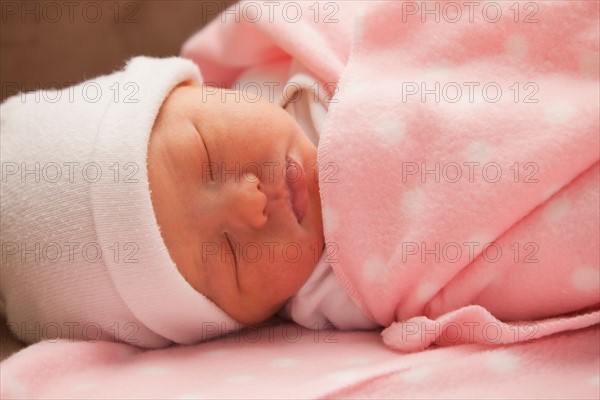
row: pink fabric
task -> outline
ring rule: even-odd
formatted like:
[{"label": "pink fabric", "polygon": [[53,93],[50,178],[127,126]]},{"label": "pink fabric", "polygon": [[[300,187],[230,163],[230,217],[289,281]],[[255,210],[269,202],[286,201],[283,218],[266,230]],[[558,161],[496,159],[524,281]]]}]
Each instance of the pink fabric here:
[{"label": "pink fabric", "polygon": [[401,354],[382,346],[377,331],[357,332],[313,331],[294,324],[276,324],[258,330],[244,331],[192,346],[176,345],[170,348],[146,351],[123,343],[103,342],[40,342],[21,351],[2,363],[0,370],[0,398],[5,399],[28,399],[49,398],[72,399],[98,398],[113,399],[119,398],[176,399],[231,398],[465,398],[515,397],[522,398],[582,398],[597,399],[600,391],[599,327],[562,334],[523,344],[496,346],[473,344],[434,348],[419,353]]},{"label": "pink fabric", "polygon": [[327,398],[362,399],[366,398],[381,399],[387,398],[432,399],[436,398],[475,399],[493,398],[596,399],[600,396],[600,384],[598,356],[598,327],[582,331],[555,336],[541,340],[512,346],[488,347],[473,345],[455,347],[454,352],[437,349],[419,354],[410,367],[401,369],[391,374],[367,381],[328,395]]},{"label": "pink fabric", "polygon": [[[337,3],[336,11],[331,15],[331,8],[325,12],[321,7],[319,16],[315,17],[315,8],[313,3],[283,1],[277,12],[271,12],[273,18],[269,19],[269,3],[242,1],[229,8],[240,13],[247,11],[247,17],[237,19],[231,14],[224,14],[218,17],[207,26],[188,39],[182,46],[181,55],[199,64],[205,83],[230,88],[242,72],[255,67],[292,59],[296,59],[321,81],[328,83],[337,83],[347,63],[351,48],[355,21],[369,2],[353,1]],[[293,3],[294,8],[300,7],[299,20],[292,23],[287,21],[282,11],[286,3]],[[251,13],[256,6],[261,7],[261,18],[255,18]],[[336,22],[328,22],[327,15],[331,16]],[[315,24],[315,18],[320,22]]]},{"label": "pink fabric", "polygon": [[[233,24],[233,18],[216,21],[185,44],[181,53],[198,63],[207,81],[231,85],[237,72],[285,58],[298,58],[322,82],[339,82],[324,125],[319,146],[320,181],[328,259],[350,295],[366,314],[388,329],[383,332],[385,344],[408,352],[446,341],[444,329],[473,323],[459,332],[456,341],[492,342],[495,337],[485,324],[493,322],[505,332],[495,343],[525,340],[598,323],[600,316],[599,197],[598,2],[535,2],[535,10],[523,4],[518,18],[512,2],[494,2],[495,13],[472,11],[464,3],[457,23],[419,12],[419,2],[341,3],[338,23],[313,24],[314,12],[305,3],[300,23],[271,23],[265,18]],[[509,335],[518,323],[535,328],[535,335]],[[580,311],[586,315],[557,316]],[[453,19],[448,10],[443,17]]]},{"label": "pink fabric", "polygon": [[[338,101],[330,107],[319,145],[319,163],[336,165],[335,176],[320,175],[324,214],[326,241],[335,244],[332,265],[349,293],[365,312],[387,328],[383,335],[388,346],[408,351],[427,347],[422,333],[413,336],[397,335],[409,324],[419,330],[468,321],[476,325],[474,334],[467,338],[468,330],[461,330],[463,340],[482,342],[489,341],[481,329],[487,320],[527,321],[538,330],[531,338],[598,323],[600,314],[599,197],[598,74],[591,75],[587,64],[578,62],[591,51],[598,57],[598,2],[581,2],[565,7],[563,2],[541,3],[538,24],[518,24],[507,18],[492,25],[481,17],[471,23],[465,18],[448,30],[448,24],[397,23],[404,15],[404,3],[386,3],[384,8],[372,7],[359,22],[348,66],[341,79]],[[407,82],[419,88],[461,82],[493,83],[505,91],[497,101],[486,100],[486,91],[454,100],[455,92],[435,97],[408,96]],[[516,83],[521,86],[533,81],[539,89],[533,102],[516,101],[509,88]],[[564,317],[557,323],[544,323],[543,319],[586,309],[595,311],[585,317]],[[503,336],[498,342],[527,340],[528,335]],[[477,162],[470,177],[467,162]],[[566,27],[558,23],[565,18],[572,22]],[[500,3],[508,15],[509,3]]]}]

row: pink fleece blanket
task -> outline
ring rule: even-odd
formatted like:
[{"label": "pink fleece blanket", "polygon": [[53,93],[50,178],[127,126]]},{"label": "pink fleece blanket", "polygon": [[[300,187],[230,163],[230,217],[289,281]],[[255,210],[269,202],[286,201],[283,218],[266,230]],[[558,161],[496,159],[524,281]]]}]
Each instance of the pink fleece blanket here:
[{"label": "pink fleece blanket", "polygon": [[240,72],[291,57],[301,61],[331,92],[331,102],[319,144],[319,173],[328,259],[352,298],[366,314],[386,328],[383,334],[386,345],[411,352],[433,343],[511,343],[599,323],[600,313],[599,156],[598,2],[475,3],[435,2],[426,3],[385,1],[367,4],[352,2],[338,5],[335,22],[316,24],[315,5],[304,4],[297,23],[285,23],[266,7],[260,10],[251,1],[238,7],[246,16],[236,25],[228,13],[187,42],[182,53],[198,62],[207,81],[229,86]]},{"label": "pink fleece blanket", "polygon": [[119,399],[130,398],[159,399],[308,398],[564,398],[598,399],[600,392],[598,327],[553,336],[533,342],[504,346],[469,344],[429,349],[423,352],[403,355],[382,346],[377,332],[349,332],[315,331],[284,323],[242,332],[192,346],[176,346],[159,350],[145,351],[127,344],[107,342],[70,342],[63,340],[54,343],[42,342],[26,348],[2,363],[0,371],[0,394],[2,399]]},{"label": "pink fleece blanket", "polygon": [[[600,302],[599,213],[599,80],[582,60],[593,53],[598,58],[598,2],[571,3],[540,3],[538,23],[517,23],[511,18],[492,24],[483,17],[458,22],[449,30],[447,24],[424,24],[413,19],[402,25],[396,23],[406,16],[406,4],[395,3],[369,9],[358,25],[349,62],[339,84],[338,102],[331,106],[319,147],[319,163],[336,165],[335,176],[320,175],[327,242],[333,243],[332,266],[360,308],[388,329],[382,333],[387,344],[407,351],[425,347],[432,341],[442,343],[467,341],[509,343],[598,323]],[[590,312],[546,321],[545,319],[581,310]],[[511,3],[503,2],[500,8],[505,15],[510,12]],[[502,325],[496,321],[521,321]]]}]

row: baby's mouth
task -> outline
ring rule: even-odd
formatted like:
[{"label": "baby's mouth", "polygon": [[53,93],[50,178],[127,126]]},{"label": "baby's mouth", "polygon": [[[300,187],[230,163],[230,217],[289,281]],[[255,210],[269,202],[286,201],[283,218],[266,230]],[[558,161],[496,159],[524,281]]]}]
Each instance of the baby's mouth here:
[{"label": "baby's mouth", "polygon": [[291,158],[287,157],[286,160],[286,167],[285,176],[287,185],[290,195],[290,200],[293,211],[299,223],[303,220],[308,206],[308,193],[306,181],[306,176],[300,164]]}]

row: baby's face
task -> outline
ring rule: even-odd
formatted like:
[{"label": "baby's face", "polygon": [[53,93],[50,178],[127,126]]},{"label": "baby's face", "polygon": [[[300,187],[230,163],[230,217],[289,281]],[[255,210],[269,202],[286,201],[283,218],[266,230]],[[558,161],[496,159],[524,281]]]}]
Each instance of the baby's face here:
[{"label": "baby's face", "polygon": [[314,269],[323,250],[324,242],[316,163],[316,149],[293,119],[280,107],[263,100],[251,104],[233,91],[209,90],[196,84],[185,84],[174,89],[165,101],[154,125],[148,148],[148,172],[153,206],[166,246],[180,273],[195,289],[209,298],[233,318],[244,324],[258,323],[272,316],[306,281]]}]

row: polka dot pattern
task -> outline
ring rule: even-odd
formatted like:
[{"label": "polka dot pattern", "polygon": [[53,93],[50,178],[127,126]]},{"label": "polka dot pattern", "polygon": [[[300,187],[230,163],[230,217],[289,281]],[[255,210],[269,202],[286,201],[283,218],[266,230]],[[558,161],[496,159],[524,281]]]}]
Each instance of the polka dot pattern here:
[{"label": "polka dot pattern", "polygon": [[406,124],[396,115],[390,116],[379,118],[376,123],[375,131],[383,146],[389,146],[396,145],[402,141],[406,134]]},{"label": "polka dot pattern", "polygon": [[327,230],[331,232],[335,232],[338,228],[339,224],[339,216],[336,210],[329,206],[323,206],[322,214],[323,218],[326,222],[326,226]]},{"label": "polka dot pattern", "polygon": [[[316,340],[313,330],[300,328],[300,341],[290,342],[284,339],[283,332],[290,324],[261,328],[260,340],[246,343],[243,338],[211,341],[190,346],[174,346],[168,349],[141,351],[138,356],[125,361],[98,342],[95,353],[88,345],[84,352],[75,343],[57,352],[53,343],[40,343],[37,352],[29,352],[33,362],[57,365],[57,369],[35,369],[35,375],[30,380],[26,373],[31,370],[31,364],[24,362],[2,364],[2,398],[36,398],[35,387],[43,384],[45,398],[147,398],[200,399],[249,397],[258,398],[288,398],[291,392],[297,398],[345,398],[353,396],[328,395],[340,390],[350,390],[360,398],[370,397],[360,390],[373,387],[368,382],[376,382],[383,377],[394,377],[393,381],[386,381],[387,389],[411,398],[420,397],[430,398],[442,392],[453,398],[463,398],[466,391],[476,397],[502,393],[490,391],[490,383],[509,382],[517,391],[539,385],[534,393],[543,398],[561,393],[560,388],[578,389],[583,393],[597,392],[599,378],[593,356],[598,349],[597,330],[571,331],[568,336],[554,335],[542,340],[509,347],[457,345],[446,348],[431,348],[426,351],[408,355],[392,351],[381,344],[379,331],[337,332],[335,343],[329,344]],[[569,384],[562,386],[560,378]],[[478,379],[464,379],[473,375]],[[553,388],[550,381],[558,383]],[[66,357],[71,363],[63,363]]]},{"label": "polka dot pattern", "polygon": [[600,272],[598,268],[594,268],[587,266],[577,268],[572,272],[571,279],[571,283],[574,288],[578,291],[583,292],[598,292],[600,288]]},{"label": "polka dot pattern", "polygon": [[384,282],[387,278],[387,265],[385,261],[380,257],[375,255],[373,256],[369,256],[364,265],[364,278],[371,282]]},{"label": "polka dot pattern", "polygon": [[553,224],[558,222],[569,212],[570,206],[570,201],[566,198],[557,198],[550,201],[546,206],[543,211],[543,216],[549,223]]},{"label": "polka dot pattern", "polygon": [[587,381],[590,386],[599,387],[600,387],[600,374],[596,374],[596,375],[590,377]]},{"label": "polka dot pattern", "polygon": [[475,140],[468,144],[463,152],[463,159],[467,162],[477,162],[482,165],[487,163],[491,161],[494,153],[492,148],[490,144],[485,141],[479,140]]},{"label": "polka dot pattern", "polygon": [[21,399],[26,399],[30,397],[29,391],[25,384],[23,384],[20,380],[15,378],[10,381],[4,388],[8,387],[8,391],[11,393],[14,398]]},{"label": "polka dot pattern", "polygon": [[425,207],[426,198],[426,194],[424,190],[418,188],[416,189],[405,192],[402,196],[401,209],[402,207],[403,214],[414,218],[418,217]]},{"label": "polka dot pattern", "polygon": [[[436,62],[429,66],[424,72],[424,79],[434,81],[447,80],[451,71],[448,65],[441,62]],[[432,85],[428,86],[432,88]]]},{"label": "polka dot pattern", "polygon": [[544,116],[547,122],[553,124],[565,124],[571,120],[575,116],[576,112],[576,107],[572,103],[562,100],[560,101],[556,101],[547,108],[545,112]]},{"label": "polka dot pattern", "polygon": [[327,375],[328,378],[335,381],[339,383],[347,384],[351,384],[356,382],[360,377],[359,373],[355,371],[338,371]]},{"label": "polka dot pattern", "polygon": [[496,350],[488,353],[487,355],[486,364],[489,369],[496,373],[501,374],[507,374],[511,373],[518,367],[519,361],[519,357],[507,350]]}]

